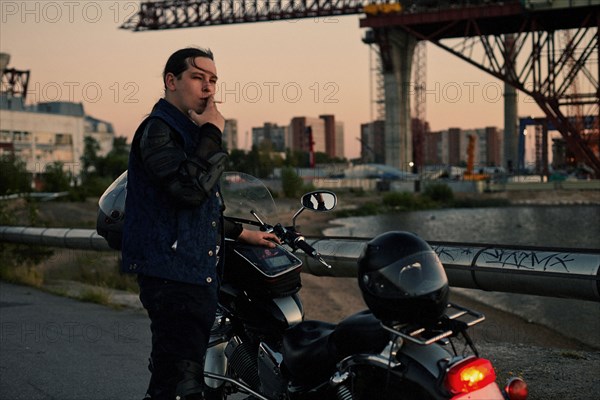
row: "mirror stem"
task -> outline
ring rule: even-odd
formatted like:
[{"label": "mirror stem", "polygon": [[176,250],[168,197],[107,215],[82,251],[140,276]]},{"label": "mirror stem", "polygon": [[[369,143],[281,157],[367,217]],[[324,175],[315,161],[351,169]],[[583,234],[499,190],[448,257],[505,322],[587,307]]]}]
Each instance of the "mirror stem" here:
[{"label": "mirror stem", "polygon": [[296,228],[296,218],[307,208],[303,206],[296,212],[292,218],[292,220],[294,231]]}]

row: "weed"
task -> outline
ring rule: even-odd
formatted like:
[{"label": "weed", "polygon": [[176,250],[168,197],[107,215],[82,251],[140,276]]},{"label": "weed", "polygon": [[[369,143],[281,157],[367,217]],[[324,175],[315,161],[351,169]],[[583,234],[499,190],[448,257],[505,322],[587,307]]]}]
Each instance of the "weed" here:
[{"label": "weed", "polygon": [[44,276],[35,266],[27,265],[8,265],[4,264],[0,266],[0,280],[18,284],[31,286],[39,288],[44,284]]},{"label": "weed", "polygon": [[422,196],[427,197],[435,202],[445,204],[450,204],[454,199],[454,194],[451,188],[447,184],[441,183],[434,183],[426,186]]},{"label": "weed", "polygon": [[82,301],[87,302],[94,303],[102,305],[111,305],[111,298],[110,294],[106,289],[98,287],[99,288],[86,289],[81,292],[77,298]]}]

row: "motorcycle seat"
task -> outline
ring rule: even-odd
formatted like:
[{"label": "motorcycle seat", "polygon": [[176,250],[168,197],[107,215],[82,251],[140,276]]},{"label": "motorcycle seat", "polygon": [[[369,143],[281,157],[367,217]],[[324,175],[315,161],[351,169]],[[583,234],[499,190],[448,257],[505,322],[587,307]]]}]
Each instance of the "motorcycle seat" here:
[{"label": "motorcycle seat", "polygon": [[332,340],[336,350],[336,357],[338,361],[352,354],[368,352],[380,352],[390,340],[390,333],[383,328],[379,319],[374,316],[370,310],[364,310],[348,317],[340,322],[334,330]]},{"label": "motorcycle seat", "polygon": [[320,321],[305,321],[287,330],[283,340],[283,361],[295,382],[304,384],[322,381],[329,378],[334,369],[337,362],[349,355],[366,352],[379,351],[388,343],[390,334],[382,328],[379,320],[375,318],[369,310],[365,310],[347,317],[337,325]]},{"label": "motorcycle seat", "polygon": [[334,350],[330,344],[330,337],[336,325],[321,321],[304,321],[287,330],[284,335],[283,342],[283,362],[289,372],[296,382],[309,383],[328,375],[329,371],[335,366],[335,361],[333,357]]}]

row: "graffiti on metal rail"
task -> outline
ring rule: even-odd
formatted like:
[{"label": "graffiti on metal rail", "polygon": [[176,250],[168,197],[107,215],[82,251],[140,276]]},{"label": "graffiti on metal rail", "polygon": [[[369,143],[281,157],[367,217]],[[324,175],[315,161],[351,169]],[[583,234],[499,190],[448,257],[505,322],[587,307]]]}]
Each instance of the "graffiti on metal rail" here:
[{"label": "graffiti on metal rail", "polygon": [[554,252],[545,252],[529,250],[521,250],[494,248],[489,248],[485,249],[470,247],[453,247],[437,246],[434,249],[442,263],[451,263],[455,265],[470,266],[480,266],[500,268],[504,269],[507,268],[533,270],[552,271],[563,271],[570,272],[569,267],[572,263],[576,262],[576,258],[572,253]]},{"label": "graffiti on metal rail", "polygon": [[476,253],[475,249],[471,247],[460,248],[458,247],[432,246],[434,250],[443,264],[450,264],[464,266],[470,266]]},{"label": "graffiti on metal rail", "polygon": [[576,259],[570,253],[550,252],[541,252],[537,251],[496,249],[488,249],[479,256],[486,265],[498,267],[502,268],[511,267],[518,269],[538,270],[549,271],[563,270],[570,273],[568,265]]}]

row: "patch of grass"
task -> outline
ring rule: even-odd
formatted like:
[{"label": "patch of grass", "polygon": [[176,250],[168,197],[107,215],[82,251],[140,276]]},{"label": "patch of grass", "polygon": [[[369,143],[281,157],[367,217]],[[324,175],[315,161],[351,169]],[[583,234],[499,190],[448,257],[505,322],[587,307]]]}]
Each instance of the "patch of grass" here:
[{"label": "patch of grass", "polygon": [[35,266],[27,265],[16,265],[10,266],[5,264],[0,266],[0,280],[12,283],[31,286],[39,288],[43,286],[44,282],[44,276]]},{"label": "patch of grass", "polygon": [[388,192],[384,193],[379,202],[368,202],[351,209],[346,209],[340,210],[335,213],[336,218],[340,218],[360,216],[367,216],[381,214],[388,214],[400,212],[425,210],[445,208],[471,208],[494,207],[503,207],[510,206],[510,202],[506,199],[466,197],[455,198],[450,188],[444,184],[437,184],[428,186],[423,194],[418,194],[406,192]]},{"label": "patch of grass", "polygon": [[101,253],[90,251],[68,251],[62,253],[60,256],[54,259],[52,265],[49,265],[46,273],[49,280],[56,279],[69,280],[76,281],[97,286],[137,293],[139,291],[135,276],[127,274],[120,273],[120,260],[117,253]]},{"label": "patch of grass", "polygon": [[[45,284],[55,280],[69,280],[82,282],[97,287],[89,290],[76,297],[81,300],[106,305],[110,305],[110,295],[106,288],[110,288],[137,293],[139,289],[134,276],[121,274],[119,268],[120,261],[117,253],[112,253],[66,249],[54,249],[47,247],[22,244],[0,243],[0,280],[22,285],[48,290],[57,295],[70,296],[66,291],[58,289],[46,289],[52,287]],[[10,225],[21,224],[33,226],[42,226],[47,224],[39,218],[38,204],[21,199],[11,203],[0,202],[0,224]]]},{"label": "patch of grass", "polygon": [[351,197],[363,197],[367,195],[366,191],[362,188],[358,187],[360,188],[351,188],[347,191],[353,196]]},{"label": "patch of grass", "polygon": [[82,301],[87,302],[94,303],[107,306],[111,306],[111,297],[109,292],[105,288],[97,287],[99,288],[87,289],[81,292],[77,298]]},{"label": "patch of grass", "polygon": [[417,198],[412,193],[404,192],[388,192],[383,195],[382,202],[384,206],[394,209],[399,210],[414,210],[417,206]]},{"label": "patch of grass", "polygon": [[405,192],[386,192],[379,202],[367,202],[355,208],[341,210],[336,212],[336,217],[340,218],[358,216],[367,216],[381,214],[387,214],[408,211],[415,211],[434,208],[438,208],[440,206],[427,197],[421,196],[416,194]]},{"label": "patch of grass", "polygon": [[357,216],[366,216],[375,215],[381,213],[382,205],[372,202],[368,202],[363,204],[356,208],[352,209],[340,210],[334,213],[337,218],[341,218]]},{"label": "patch of grass", "polygon": [[423,196],[428,198],[436,203],[447,204],[451,204],[454,199],[454,193],[450,187],[446,184],[442,183],[433,183],[426,186],[423,192]]},{"label": "patch of grass", "polygon": [[508,199],[492,198],[488,199],[482,198],[463,198],[459,199],[455,199],[452,203],[452,206],[456,208],[472,208],[495,207],[505,207],[510,206],[510,202]]}]

